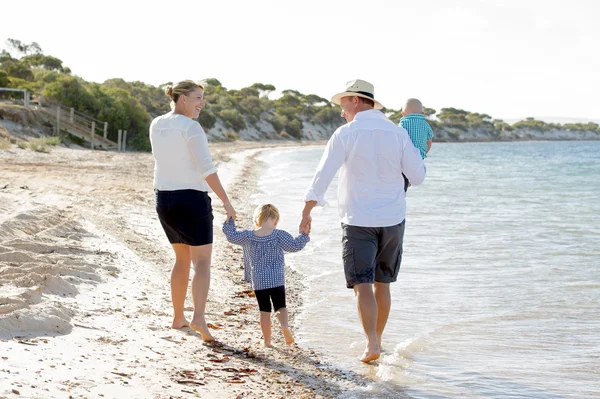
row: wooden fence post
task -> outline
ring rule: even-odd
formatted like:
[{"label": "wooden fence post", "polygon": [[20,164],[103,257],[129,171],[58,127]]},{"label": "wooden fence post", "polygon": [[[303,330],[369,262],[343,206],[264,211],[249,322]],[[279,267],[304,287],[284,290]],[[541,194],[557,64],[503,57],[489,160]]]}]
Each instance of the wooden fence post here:
[{"label": "wooden fence post", "polygon": [[106,122],[104,122],[104,139],[107,139],[107,133],[108,123]]},{"label": "wooden fence post", "polygon": [[127,130],[125,130],[123,135],[122,146],[122,151],[126,151],[127,132]]},{"label": "wooden fence post", "polygon": [[95,121],[92,121],[91,132],[91,149],[94,150],[94,146],[95,130]]},{"label": "wooden fence post", "polygon": [[120,128],[118,131],[117,152],[118,150],[120,153],[121,149],[122,135],[122,131]]},{"label": "wooden fence post", "polygon": [[74,108],[71,108],[70,111],[70,123],[73,123],[74,121]]},{"label": "wooden fence post", "polygon": [[60,123],[61,111],[60,106],[57,106],[56,117],[56,134],[59,135],[60,133]]}]

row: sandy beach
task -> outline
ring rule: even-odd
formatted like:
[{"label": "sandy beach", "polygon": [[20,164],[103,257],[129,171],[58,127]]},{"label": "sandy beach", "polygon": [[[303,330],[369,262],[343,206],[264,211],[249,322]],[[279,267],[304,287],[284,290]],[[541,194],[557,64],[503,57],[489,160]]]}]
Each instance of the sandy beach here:
[{"label": "sandy beach", "polygon": [[[255,301],[243,276],[241,249],[226,242],[220,228],[225,216],[219,202],[215,200],[215,239],[207,317],[218,343],[206,344],[191,329],[175,330],[170,328],[171,318],[169,279],[174,256],[155,214],[152,187],[153,159],[149,153],[119,153],[57,147],[47,154],[13,148],[0,151],[0,398],[191,398],[333,398],[364,383],[360,376],[337,370],[323,362],[321,356],[308,348],[286,347],[278,330],[274,330],[274,349],[263,348]],[[255,157],[265,149],[283,144],[238,142],[210,144],[221,178],[238,212],[240,225],[248,227],[249,215],[255,204],[248,202],[261,166]],[[300,304],[301,277],[288,270],[286,275],[292,319]]]}]

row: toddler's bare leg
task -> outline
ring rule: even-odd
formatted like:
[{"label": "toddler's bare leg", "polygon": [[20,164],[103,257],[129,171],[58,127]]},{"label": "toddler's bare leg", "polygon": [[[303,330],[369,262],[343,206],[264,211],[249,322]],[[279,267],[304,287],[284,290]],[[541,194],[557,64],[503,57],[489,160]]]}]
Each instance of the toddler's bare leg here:
[{"label": "toddler's bare leg", "polygon": [[261,311],[260,314],[260,324],[264,339],[264,345],[267,347],[271,347],[271,312],[265,312]]},{"label": "toddler's bare leg", "polygon": [[286,344],[290,345],[294,342],[294,338],[288,326],[288,317],[289,319],[287,308],[279,308],[277,316],[279,321],[284,335]]}]

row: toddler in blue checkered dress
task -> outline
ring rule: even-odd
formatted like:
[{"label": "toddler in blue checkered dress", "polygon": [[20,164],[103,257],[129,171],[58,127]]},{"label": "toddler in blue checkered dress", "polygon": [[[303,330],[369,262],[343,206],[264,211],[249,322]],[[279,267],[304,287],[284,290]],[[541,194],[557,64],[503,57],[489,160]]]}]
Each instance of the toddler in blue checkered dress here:
[{"label": "toddler in blue checkered dress", "polygon": [[255,212],[254,219],[257,229],[237,231],[234,220],[230,218],[223,226],[223,230],[229,242],[243,246],[245,278],[250,282],[259,306],[260,314],[260,323],[265,346],[271,347],[271,302],[279,320],[286,344],[290,345],[295,342],[288,325],[288,313],[286,305],[284,277],[284,252],[296,252],[301,250],[310,239],[308,235],[303,233],[295,238],[286,231],[276,229],[280,216],[276,207],[270,204],[258,206]]},{"label": "toddler in blue checkered dress", "polygon": [[[400,121],[399,126],[405,129],[414,145],[420,152],[423,159],[425,159],[432,145],[432,141],[434,134],[424,115],[423,106],[420,100],[413,98],[409,98],[402,112],[403,116]],[[405,176],[405,191],[411,185]]]}]

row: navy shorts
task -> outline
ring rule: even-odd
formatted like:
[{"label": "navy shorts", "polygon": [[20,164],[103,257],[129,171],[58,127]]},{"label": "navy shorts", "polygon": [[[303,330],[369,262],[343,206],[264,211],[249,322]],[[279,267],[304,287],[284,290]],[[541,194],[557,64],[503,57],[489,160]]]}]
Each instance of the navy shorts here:
[{"label": "navy shorts", "polygon": [[213,216],[212,212],[211,199],[206,192],[190,189],[185,190],[163,191],[155,190],[156,211],[162,226],[171,244],[186,244],[192,246],[199,246],[213,243]]},{"label": "navy shorts", "polygon": [[347,288],[353,288],[356,284],[377,282],[384,283],[396,282],[402,260],[403,240],[405,225],[405,220],[398,225],[386,227],[364,227],[342,224],[343,262]]},{"label": "navy shorts", "polygon": [[281,308],[286,308],[285,288],[283,285],[278,287],[254,291],[259,307],[260,312],[271,312],[271,301],[272,301],[275,312]]}]

